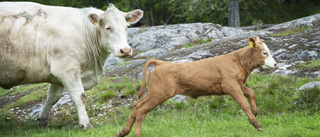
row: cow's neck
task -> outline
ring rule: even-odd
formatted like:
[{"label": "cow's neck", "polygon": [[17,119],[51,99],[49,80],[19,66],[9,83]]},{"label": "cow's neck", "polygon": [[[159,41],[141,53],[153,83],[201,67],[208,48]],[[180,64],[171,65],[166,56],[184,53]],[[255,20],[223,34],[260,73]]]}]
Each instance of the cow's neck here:
[{"label": "cow's neck", "polygon": [[105,62],[107,58],[110,54],[110,52],[106,50],[102,44],[101,39],[101,34],[100,30],[96,28],[86,19],[84,21],[85,26],[85,30],[84,34],[85,38],[85,43],[86,53],[85,53],[87,61],[93,63],[93,68],[90,69],[94,71],[94,79],[92,76],[91,80],[93,80],[97,83],[98,82],[103,71],[103,67]]},{"label": "cow's neck", "polygon": [[100,49],[99,55],[94,56],[95,69],[96,77],[99,79],[103,71],[103,67],[105,63],[106,60],[110,54],[110,52],[105,50],[106,49]]},{"label": "cow's neck", "polygon": [[252,50],[250,48],[246,47],[244,48],[243,48],[239,50],[232,52],[228,54],[227,55],[238,64],[239,67],[243,72],[246,76],[246,77],[250,75],[249,74],[253,71],[254,67],[252,64],[251,58]]}]

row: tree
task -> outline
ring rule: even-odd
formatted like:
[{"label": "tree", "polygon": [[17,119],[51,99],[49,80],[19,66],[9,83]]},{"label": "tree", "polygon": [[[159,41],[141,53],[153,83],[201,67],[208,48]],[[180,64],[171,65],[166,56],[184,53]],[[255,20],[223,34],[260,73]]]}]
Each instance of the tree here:
[{"label": "tree", "polygon": [[228,19],[228,23],[230,27],[240,27],[240,21],[239,6],[239,1],[237,0],[230,0],[229,3]]}]

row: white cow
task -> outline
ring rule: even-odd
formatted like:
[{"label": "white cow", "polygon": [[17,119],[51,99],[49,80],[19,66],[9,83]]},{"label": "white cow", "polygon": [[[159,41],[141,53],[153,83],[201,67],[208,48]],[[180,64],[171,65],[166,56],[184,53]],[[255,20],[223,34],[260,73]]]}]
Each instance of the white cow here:
[{"label": "white cow", "polygon": [[49,82],[50,84],[48,91],[47,100],[44,107],[39,116],[38,121],[38,126],[46,126],[50,111],[53,106],[61,96],[64,90],[69,92],[78,112],[80,127],[86,130],[91,127],[82,99],[85,97],[84,91],[93,87],[97,84],[103,71],[103,66],[106,59],[111,52],[118,57],[128,56],[132,54],[132,50],[127,41],[127,30],[129,25],[137,22],[143,15],[143,10],[134,10],[127,13],[120,11],[111,4],[105,12],[94,8],[85,8],[81,9],[65,7],[49,6],[28,2],[0,2],[0,86],[6,88],[21,84],[32,83]]}]

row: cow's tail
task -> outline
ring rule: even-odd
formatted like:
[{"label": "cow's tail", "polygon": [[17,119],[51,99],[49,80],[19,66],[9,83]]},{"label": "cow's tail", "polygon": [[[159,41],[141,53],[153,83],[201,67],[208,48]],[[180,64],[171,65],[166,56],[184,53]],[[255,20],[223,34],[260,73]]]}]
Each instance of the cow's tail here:
[{"label": "cow's tail", "polygon": [[138,98],[140,99],[144,92],[146,81],[146,72],[149,65],[153,63],[155,66],[158,64],[159,60],[155,59],[151,59],[145,63],[143,70],[143,77],[142,84],[140,90],[138,94]]}]

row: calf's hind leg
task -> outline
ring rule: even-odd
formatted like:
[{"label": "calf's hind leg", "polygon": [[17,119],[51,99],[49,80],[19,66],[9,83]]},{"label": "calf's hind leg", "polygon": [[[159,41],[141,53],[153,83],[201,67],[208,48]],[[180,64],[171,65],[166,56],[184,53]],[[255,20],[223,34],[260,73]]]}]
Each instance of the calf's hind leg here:
[{"label": "calf's hind leg", "polygon": [[141,133],[142,123],[147,113],[153,109],[158,105],[162,103],[168,99],[173,96],[161,94],[156,94],[159,93],[164,93],[160,91],[156,91],[152,90],[155,92],[150,93],[150,90],[148,93],[146,97],[141,99],[134,104],[133,108],[128,121],[124,129],[120,132],[119,132],[117,136],[119,137],[126,136],[130,131],[135,121],[136,124],[135,133],[135,135],[136,137],[141,135]]},{"label": "calf's hind leg", "polygon": [[140,102],[144,99],[146,98],[141,98],[143,99],[138,100],[134,105],[130,115],[129,118],[129,119],[125,127],[122,131],[117,134],[117,137],[123,137],[129,134],[129,132],[130,132],[133,125],[136,119],[136,113],[137,109],[136,108],[137,104],[139,104],[139,102]]}]

